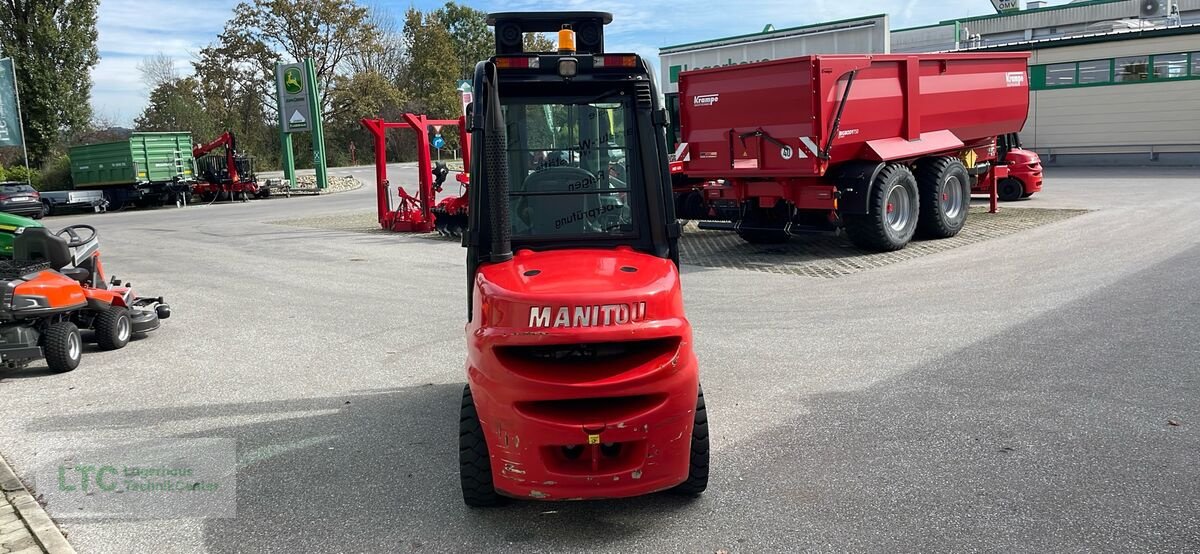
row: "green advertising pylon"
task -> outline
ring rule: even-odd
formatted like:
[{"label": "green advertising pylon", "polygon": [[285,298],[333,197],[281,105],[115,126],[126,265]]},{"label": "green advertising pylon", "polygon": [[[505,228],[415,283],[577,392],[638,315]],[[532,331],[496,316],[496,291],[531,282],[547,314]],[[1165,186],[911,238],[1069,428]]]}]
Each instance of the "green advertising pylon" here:
[{"label": "green advertising pylon", "polygon": [[[290,189],[296,187],[295,172],[295,163],[293,151],[293,146],[291,134],[287,131],[286,126],[282,123],[284,106],[281,104],[279,108],[281,115],[280,130],[281,152],[281,163],[283,167],[284,177],[287,181]],[[277,62],[276,67],[276,74],[279,74],[283,62]],[[278,79],[277,82],[277,91],[276,98],[282,98],[283,91],[278,90]]]},{"label": "green advertising pylon", "polygon": [[327,170],[325,154],[325,148],[321,104],[318,92],[314,60],[306,57],[304,61],[309,100],[312,128],[312,145],[314,166],[316,175],[317,188],[321,190],[327,188]]}]

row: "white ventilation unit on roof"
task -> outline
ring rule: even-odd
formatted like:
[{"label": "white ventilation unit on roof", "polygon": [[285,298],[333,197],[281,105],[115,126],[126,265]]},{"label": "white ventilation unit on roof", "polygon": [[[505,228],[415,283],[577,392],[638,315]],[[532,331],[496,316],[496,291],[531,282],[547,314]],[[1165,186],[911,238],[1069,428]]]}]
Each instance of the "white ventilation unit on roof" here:
[{"label": "white ventilation unit on roof", "polygon": [[1140,0],[1139,16],[1144,19],[1166,17],[1169,7],[1169,0]]}]

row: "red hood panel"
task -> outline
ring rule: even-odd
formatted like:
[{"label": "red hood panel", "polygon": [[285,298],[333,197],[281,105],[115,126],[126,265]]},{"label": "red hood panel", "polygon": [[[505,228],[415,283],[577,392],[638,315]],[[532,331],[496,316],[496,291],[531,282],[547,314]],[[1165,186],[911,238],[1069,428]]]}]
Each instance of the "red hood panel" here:
[{"label": "red hood panel", "polygon": [[543,252],[519,251],[510,262],[481,267],[477,275],[477,314],[483,313],[482,326],[489,327],[521,328],[539,331],[591,328],[611,328],[651,321],[669,320],[684,317],[677,269],[671,261],[624,248],[610,250],[574,249]]}]

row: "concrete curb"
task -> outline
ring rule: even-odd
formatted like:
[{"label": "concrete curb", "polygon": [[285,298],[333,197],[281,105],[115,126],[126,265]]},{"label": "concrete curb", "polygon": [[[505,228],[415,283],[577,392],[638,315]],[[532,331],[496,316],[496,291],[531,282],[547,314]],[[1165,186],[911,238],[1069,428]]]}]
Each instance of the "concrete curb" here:
[{"label": "concrete curb", "polygon": [[56,525],[42,507],[23,485],[5,459],[0,455],[0,489],[6,502],[12,506],[42,551],[52,554],[72,554],[76,552]]}]

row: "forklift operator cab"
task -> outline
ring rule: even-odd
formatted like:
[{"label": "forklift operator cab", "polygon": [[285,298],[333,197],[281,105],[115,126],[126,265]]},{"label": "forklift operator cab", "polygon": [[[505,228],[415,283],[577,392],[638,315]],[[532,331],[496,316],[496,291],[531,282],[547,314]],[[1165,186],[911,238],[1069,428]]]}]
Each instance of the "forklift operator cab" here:
[{"label": "forklift operator cab", "polygon": [[[604,53],[603,28],[613,17],[602,12],[491,13],[488,23],[496,27],[497,56],[477,65],[471,114],[470,225],[463,237],[468,271],[467,377],[460,418],[460,469],[464,501],[471,506],[493,506],[505,497],[541,499],[617,498],[667,490],[695,495],[706,488],[708,467],[707,423],[690,325],[684,314],[676,243],[680,231],[674,215],[665,138],[666,119],[648,65],[637,55]],[[523,33],[559,31],[558,53],[523,52]]]},{"label": "forklift operator cab", "polygon": [[[508,132],[508,160],[513,237],[518,240],[523,237],[571,236],[586,237],[602,235],[617,237],[635,232],[629,182],[612,178],[613,151],[627,152],[633,137],[624,137],[625,117],[633,112],[620,103],[546,103],[530,99],[505,103],[502,107]],[[544,163],[533,163],[539,156],[529,154],[549,151]],[[615,119],[619,126],[614,131],[612,123]]]}]

